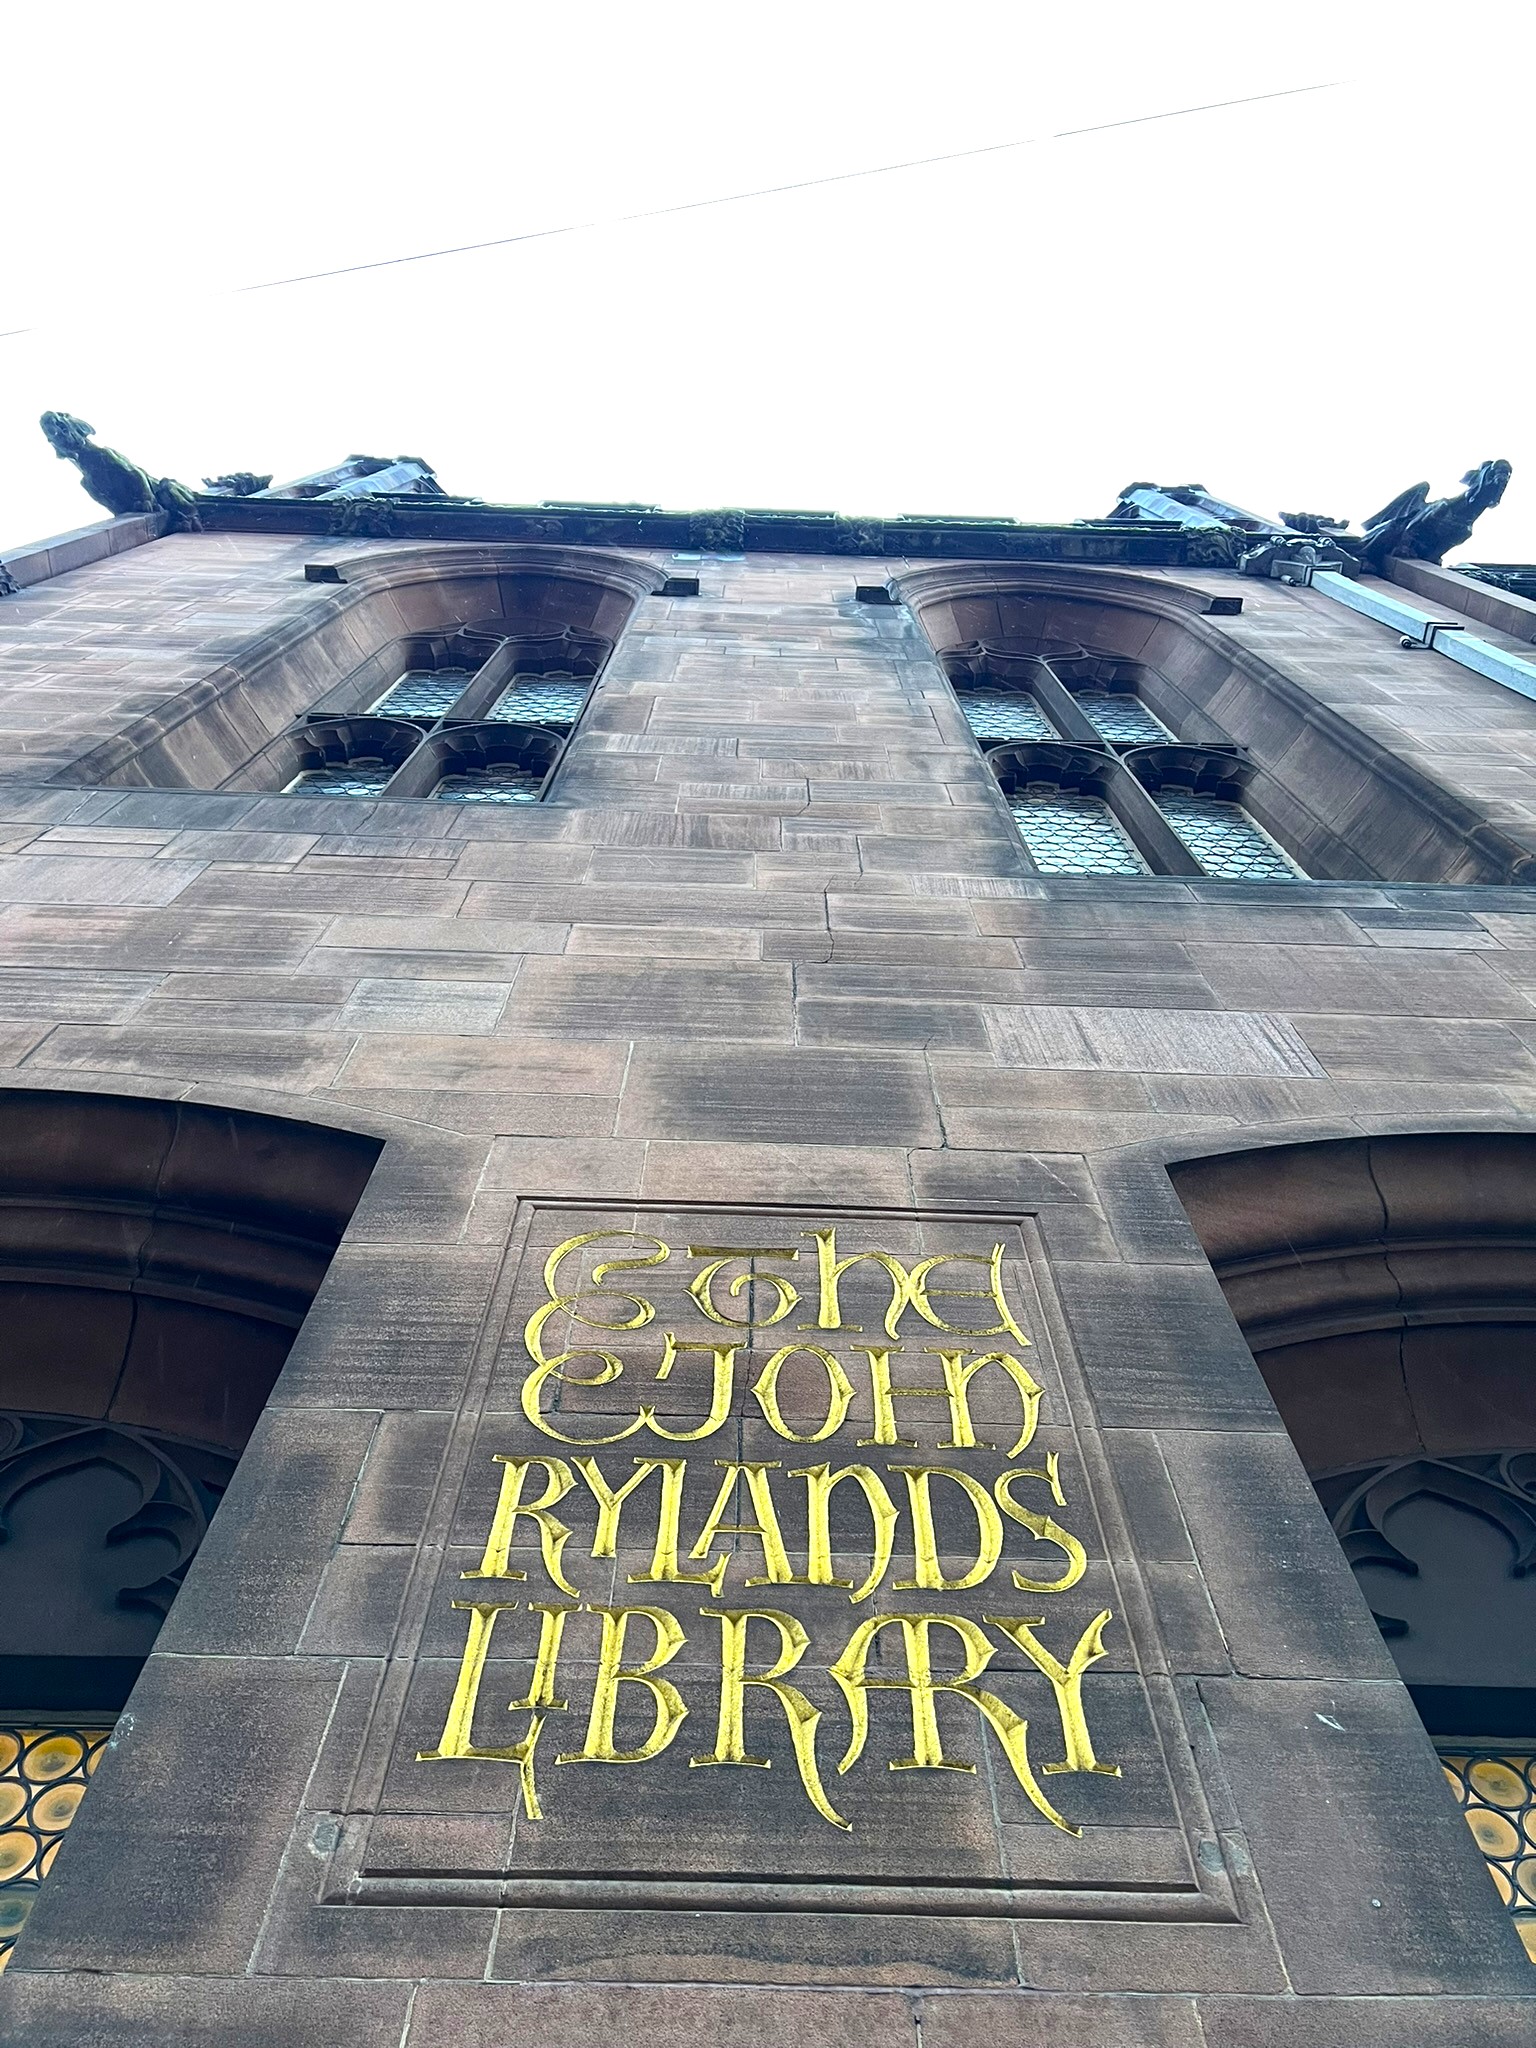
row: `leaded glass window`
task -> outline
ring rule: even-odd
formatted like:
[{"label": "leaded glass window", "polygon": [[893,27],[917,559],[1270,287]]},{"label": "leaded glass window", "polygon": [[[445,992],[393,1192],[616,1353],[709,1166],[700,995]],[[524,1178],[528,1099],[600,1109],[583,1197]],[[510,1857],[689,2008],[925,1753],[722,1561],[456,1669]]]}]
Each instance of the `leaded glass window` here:
[{"label": "leaded glass window", "polygon": [[1032,696],[1026,692],[960,688],[957,697],[967,722],[975,736],[984,741],[1011,740],[1053,740],[1059,737]]},{"label": "leaded glass window", "polygon": [[1046,874],[1089,874],[1136,875],[1148,873],[1147,865],[1107,806],[1097,797],[1053,792],[1013,799],[1009,807],[1038,870]]},{"label": "leaded glass window", "polygon": [[1208,875],[1226,879],[1249,880],[1294,880],[1303,872],[1235,801],[1171,790],[1155,792],[1159,807]]},{"label": "leaded glass window", "polygon": [[395,771],[394,767],[375,761],[344,762],[304,771],[287,784],[283,793],[312,796],[373,797],[381,795]]},{"label": "leaded glass window", "polygon": [[568,727],[574,723],[588,694],[589,684],[573,677],[517,677],[486,715],[489,720],[538,723]]},{"label": "leaded glass window", "polygon": [[436,720],[446,714],[462,694],[470,681],[472,672],[466,669],[408,670],[372,708],[374,714]]},{"label": "leaded glass window", "polygon": [[61,1838],[71,1822],[111,1731],[106,1729],[0,1726],[0,1972],[6,1968],[16,1939],[56,1855]]},{"label": "leaded glass window", "polygon": [[457,802],[526,803],[536,802],[545,776],[513,763],[498,763],[465,772],[452,773],[443,777],[432,792],[434,799]]},{"label": "leaded glass window", "polygon": [[1118,746],[1168,741],[1173,735],[1135,695],[1127,691],[1082,690],[1074,693],[1077,704],[1103,738]]},{"label": "leaded glass window", "polygon": [[1496,1890],[1510,1911],[1528,1954],[1536,1963],[1536,1755],[1447,1746],[1439,1752],[1446,1776],[1487,1862]]}]

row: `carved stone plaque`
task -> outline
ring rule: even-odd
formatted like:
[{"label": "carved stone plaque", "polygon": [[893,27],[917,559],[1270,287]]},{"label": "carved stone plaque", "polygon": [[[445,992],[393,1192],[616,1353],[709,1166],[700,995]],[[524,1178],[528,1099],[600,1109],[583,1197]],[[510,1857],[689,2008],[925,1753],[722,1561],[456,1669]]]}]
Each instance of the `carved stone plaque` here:
[{"label": "carved stone plaque", "polygon": [[1080,1380],[1032,1217],[806,1208],[593,1205],[522,1203],[426,1544],[422,1548],[325,1893],[332,1902],[766,1909],[1215,1920],[1237,1915],[1102,1440]]}]

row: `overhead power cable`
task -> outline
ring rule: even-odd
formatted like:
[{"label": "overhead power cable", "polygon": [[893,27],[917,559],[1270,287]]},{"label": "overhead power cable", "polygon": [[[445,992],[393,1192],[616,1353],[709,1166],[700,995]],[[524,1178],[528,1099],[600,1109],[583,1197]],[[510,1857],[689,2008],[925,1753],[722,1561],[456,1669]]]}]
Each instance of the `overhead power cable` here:
[{"label": "overhead power cable", "polygon": [[433,260],[767,198],[1005,152],[1054,141],[1333,89],[1345,81],[1331,81],[1190,107],[1179,108],[1025,138],[700,199],[623,214],[343,266],[314,273],[303,273],[233,288],[238,294],[252,293],[390,267]]},{"label": "overhead power cable", "polygon": [[[208,297],[247,295],[395,267],[427,262],[759,200],[1014,151],[1043,144],[1336,89],[1348,81],[1333,80],[1220,101],[1170,109],[992,144],[650,208],[633,212],[515,233],[465,244],[451,245],[256,282],[207,293]],[[39,331],[37,326],[0,331],[0,340]]]}]

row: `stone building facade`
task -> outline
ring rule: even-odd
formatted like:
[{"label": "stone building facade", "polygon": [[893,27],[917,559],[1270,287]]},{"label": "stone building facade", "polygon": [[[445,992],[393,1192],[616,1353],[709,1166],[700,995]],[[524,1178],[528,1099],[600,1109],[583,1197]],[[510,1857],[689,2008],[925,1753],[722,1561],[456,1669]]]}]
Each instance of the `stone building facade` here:
[{"label": "stone building facade", "polygon": [[525,513],[398,497],[327,506],[315,494],[204,500],[200,531],[132,515],[12,558],[0,615],[0,1604],[0,1911],[9,1914],[0,2034],[28,2048],[581,2048],[601,2037],[844,2048],[1517,2048],[1536,2028],[1536,1156],[1536,602],[1419,562],[1352,586],[1242,574],[1178,521],[1036,529],[550,506]]}]

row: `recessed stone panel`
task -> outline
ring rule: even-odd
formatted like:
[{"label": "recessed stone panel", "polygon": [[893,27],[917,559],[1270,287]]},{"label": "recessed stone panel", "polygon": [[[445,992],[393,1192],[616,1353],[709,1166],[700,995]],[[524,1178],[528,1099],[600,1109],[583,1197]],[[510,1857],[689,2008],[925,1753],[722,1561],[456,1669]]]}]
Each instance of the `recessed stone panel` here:
[{"label": "recessed stone panel", "polygon": [[568,1912],[720,1913],[726,1926],[766,1912],[1230,1922],[1239,1916],[1172,1691],[1161,1678],[1169,1660],[1132,1551],[1112,1461],[1091,1414],[1032,1216],[846,1208],[525,1201],[518,1206],[496,1295],[405,1600],[403,1630],[374,1715],[324,1898],[335,1904],[499,1905]]}]

